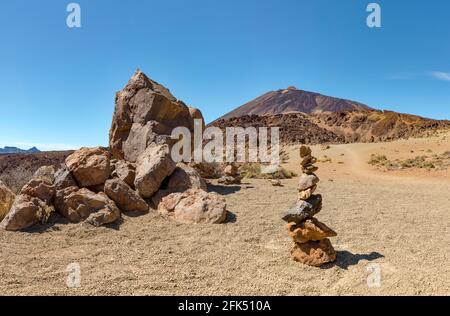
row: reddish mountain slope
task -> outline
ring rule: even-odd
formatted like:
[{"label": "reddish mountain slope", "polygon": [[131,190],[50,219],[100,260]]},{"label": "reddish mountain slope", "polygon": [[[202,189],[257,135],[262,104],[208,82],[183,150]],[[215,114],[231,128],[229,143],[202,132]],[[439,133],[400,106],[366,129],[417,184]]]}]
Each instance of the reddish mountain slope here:
[{"label": "reddish mountain slope", "polygon": [[227,119],[235,117],[240,117],[248,115],[269,115],[284,114],[292,112],[301,112],[307,114],[326,112],[336,112],[346,110],[364,110],[371,109],[366,105],[352,101],[326,96],[316,93],[299,90],[294,87],[290,87],[284,90],[271,91],[245,104],[220,118]]}]

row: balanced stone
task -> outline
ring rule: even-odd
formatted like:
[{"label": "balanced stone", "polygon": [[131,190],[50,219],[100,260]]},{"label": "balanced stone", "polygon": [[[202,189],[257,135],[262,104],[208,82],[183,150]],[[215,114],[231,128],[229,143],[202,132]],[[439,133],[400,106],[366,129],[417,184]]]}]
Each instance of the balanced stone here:
[{"label": "balanced stone", "polygon": [[311,155],[312,153],[312,151],[310,147],[305,146],[301,146],[300,150],[300,154],[301,158],[304,158]]},{"label": "balanced stone", "polygon": [[313,165],[307,165],[302,168],[303,173],[310,174],[312,174],[318,170],[318,167],[317,167]]},{"label": "balanced stone", "polygon": [[309,241],[319,241],[331,237],[336,237],[338,234],[326,225],[314,218],[311,218],[299,224],[293,223],[289,223],[287,226],[289,234],[293,241],[297,243],[305,243]]},{"label": "balanced stone", "polygon": [[319,179],[315,174],[307,174],[303,173],[299,178],[299,184],[298,189],[299,191],[303,191],[308,189],[314,186],[319,183],[320,180]]},{"label": "balanced stone", "polygon": [[304,201],[300,200],[290,209],[287,212],[282,219],[289,223],[293,222],[297,224],[300,224],[307,219],[311,218],[320,212],[322,208],[322,195],[313,195],[308,199]]},{"label": "balanced stone", "polygon": [[291,252],[294,260],[313,267],[319,267],[327,263],[334,262],[336,259],[336,252],[333,247],[329,239],[324,239],[320,241],[310,241],[306,243],[296,243],[293,248]]},{"label": "balanced stone", "polygon": [[309,199],[316,190],[317,189],[317,185],[314,185],[314,186],[310,188],[299,192],[298,200],[305,200]]}]

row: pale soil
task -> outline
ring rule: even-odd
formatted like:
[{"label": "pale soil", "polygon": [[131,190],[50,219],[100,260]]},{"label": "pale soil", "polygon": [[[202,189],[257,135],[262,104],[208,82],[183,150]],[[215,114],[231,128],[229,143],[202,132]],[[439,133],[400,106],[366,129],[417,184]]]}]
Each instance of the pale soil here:
[{"label": "pale soil", "polygon": [[[324,196],[324,207],[318,218],[340,234],[332,241],[338,253],[337,263],[321,269],[304,266],[291,260],[289,253],[291,245],[281,215],[296,199],[296,180],[285,180],[283,188],[272,187],[266,180],[252,180],[240,187],[211,186],[213,190],[226,194],[229,210],[236,218],[225,225],[181,225],[153,214],[136,217],[125,216],[122,225],[109,228],[94,228],[87,225],[69,225],[58,223],[37,229],[30,233],[18,233],[0,232],[0,293],[4,295],[30,294],[97,295],[111,294],[128,295],[173,295],[450,295],[449,233],[450,213],[450,171],[405,171],[383,172],[367,164],[371,153],[384,154],[395,159],[395,155],[408,158],[420,155],[420,151],[430,149],[438,153],[450,150],[449,135],[445,141],[442,137],[377,144],[354,144],[334,146],[324,152],[319,145],[314,147],[314,154],[319,158],[327,154],[333,162],[319,164],[321,181],[318,192]],[[66,266],[73,262],[80,263],[82,281],[80,289],[69,289],[66,285]],[[367,270],[370,263],[377,263],[381,270],[381,288],[369,288],[366,282],[371,272]],[[290,148],[291,160],[286,167],[298,170],[297,147]]]}]

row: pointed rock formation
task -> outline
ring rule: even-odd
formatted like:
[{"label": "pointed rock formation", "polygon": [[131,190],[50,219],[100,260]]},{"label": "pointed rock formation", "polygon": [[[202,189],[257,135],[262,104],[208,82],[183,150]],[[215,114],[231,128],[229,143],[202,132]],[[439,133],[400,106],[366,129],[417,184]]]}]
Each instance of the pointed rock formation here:
[{"label": "pointed rock formation", "polygon": [[151,143],[164,144],[172,144],[170,136],[173,129],[177,127],[185,127],[192,131],[194,128],[194,118],[204,118],[199,110],[186,106],[183,102],[176,99],[165,87],[150,79],[142,72],[139,69],[130,80],[124,89],[116,94],[115,109],[110,134],[110,149],[114,157],[120,159],[124,159],[131,162],[136,162],[137,158],[142,154]]}]

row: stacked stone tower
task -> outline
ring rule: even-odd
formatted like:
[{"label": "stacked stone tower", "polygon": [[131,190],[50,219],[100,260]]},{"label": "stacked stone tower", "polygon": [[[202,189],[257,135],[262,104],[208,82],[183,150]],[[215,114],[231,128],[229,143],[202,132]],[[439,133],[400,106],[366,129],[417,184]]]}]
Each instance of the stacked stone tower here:
[{"label": "stacked stone tower", "polygon": [[315,164],[318,160],[312,156],[311,148],[303,146],[300,149],[302,173],[299,179],[299,193],[297,202],[291,209],[290,208],[282,219],[288,223],[287,228],[290,236],[293,240],[294,244],[293,248],[291,252],[294,260],[311,266],[319,267],[325,264],[336,260],[336,253],[329,239],[328,238],[337,236],[337,233],[313,217],[320,212],[322,208],[322,196],[319,194],[314,194],[317,189],[319,179],[315,173],[319,169]]}]

